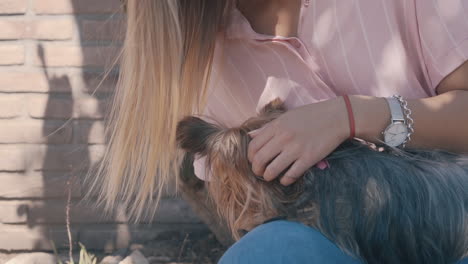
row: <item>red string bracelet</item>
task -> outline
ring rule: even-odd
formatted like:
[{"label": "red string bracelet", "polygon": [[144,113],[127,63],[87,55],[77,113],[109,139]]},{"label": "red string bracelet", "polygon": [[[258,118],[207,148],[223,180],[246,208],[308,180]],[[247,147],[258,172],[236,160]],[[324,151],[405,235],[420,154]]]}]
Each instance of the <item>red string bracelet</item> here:
[{"label": "red string bracelet", "polygon": [[349,125],[350,129],[350,134],[349,139],[353,139],[355,136],[355,122],[352,107],[348,95],[343,95],[344,101],[345,101],[348,114]]}]

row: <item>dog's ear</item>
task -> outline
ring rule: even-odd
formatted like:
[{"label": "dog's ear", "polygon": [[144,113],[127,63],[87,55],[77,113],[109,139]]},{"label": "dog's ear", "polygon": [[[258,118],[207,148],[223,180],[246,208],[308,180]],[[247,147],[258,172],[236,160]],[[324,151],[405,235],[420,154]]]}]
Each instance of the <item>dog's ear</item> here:
[{"label": "dog's ear", "polygon": [[277,97],[264,106],[262,110],[260,111],[260,115],[266,115],[274,113],[281,113],[286,112],[286,107],[285,109],[284,102],[278,97]]},{"label": "dog's ear", "polygon": [[195,153],[206,154],[207,150],[207,147],[211,137],[221,131],[221,128],[215,125],[205,121],[200,118],[192,116],[187,116],[178,122],[176,133],[176,138],[178,146],[184,150],[191,153]]}]

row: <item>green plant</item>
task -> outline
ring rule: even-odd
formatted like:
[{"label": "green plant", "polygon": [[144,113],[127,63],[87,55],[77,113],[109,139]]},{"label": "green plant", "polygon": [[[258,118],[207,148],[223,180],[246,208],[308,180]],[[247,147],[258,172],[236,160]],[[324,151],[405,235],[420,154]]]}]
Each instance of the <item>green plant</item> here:
[{"label": "green plant", "polygon": [[63,264],[63,263],[59,257],[58,254],[55,244],[51,239],[50,242],[50,243],[54,252],[55,258],[56,256],[57,264]]},{"label": "green plant", "polygon": [[[80,253],[80,255],[79,264],[96,264],[97,262],[97,258],[92,254],[88,252],[87,251],[84,245],[80,242],[78,242],[81,248]],[[72,262],[68,264],[74,264],[72,259]]]},{"label": "green plant", "polygon": [[[78,264],[97,264],[97,259],[95,255],[90,253],[87,251],[85,246],[80,242],[78,242],[81,248],[80,252],[80,256]],[[55,255],[57,260],[57,264],[63,264],[63,263],[59,257],[57,250],[53,241],[50,241]],[[72,257],[70,257],[70,261],[66,261],[66,264],[75,264],[75,263]]]}]

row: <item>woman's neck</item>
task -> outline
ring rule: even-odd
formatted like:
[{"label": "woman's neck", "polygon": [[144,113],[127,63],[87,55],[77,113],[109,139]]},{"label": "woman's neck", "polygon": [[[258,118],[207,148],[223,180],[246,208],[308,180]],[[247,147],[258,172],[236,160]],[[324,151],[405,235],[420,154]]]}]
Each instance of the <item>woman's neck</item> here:
[{"label": "woman's neck", "polygon": [[250,23],[253,29],[257,32],[262,34],[284,36],[290,37],[297,36],[297,32],[302,0],[239,0],[237,7],[240,10]]}]

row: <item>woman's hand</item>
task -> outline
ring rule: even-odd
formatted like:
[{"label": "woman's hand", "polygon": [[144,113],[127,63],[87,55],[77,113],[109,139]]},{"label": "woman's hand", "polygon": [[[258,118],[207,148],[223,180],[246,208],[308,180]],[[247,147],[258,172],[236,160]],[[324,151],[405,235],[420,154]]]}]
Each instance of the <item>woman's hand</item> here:
[{"label": "woman's hand", "polygon": [[281,184],[286,186],[295,182],[308,169],[324,158],[329,154],[349,136],[349,125],[346,107],[342,97],[338,97],[333,99],[307,105],[290,110],[286,112],[276,119],[268,123],[261,128],[250,132],[252,139],[248,147],[248,158],[252,164],[252,170],[256,175],[261,176],[268,181],[275,179],[281,172],[291,166],[280,180]]}]

